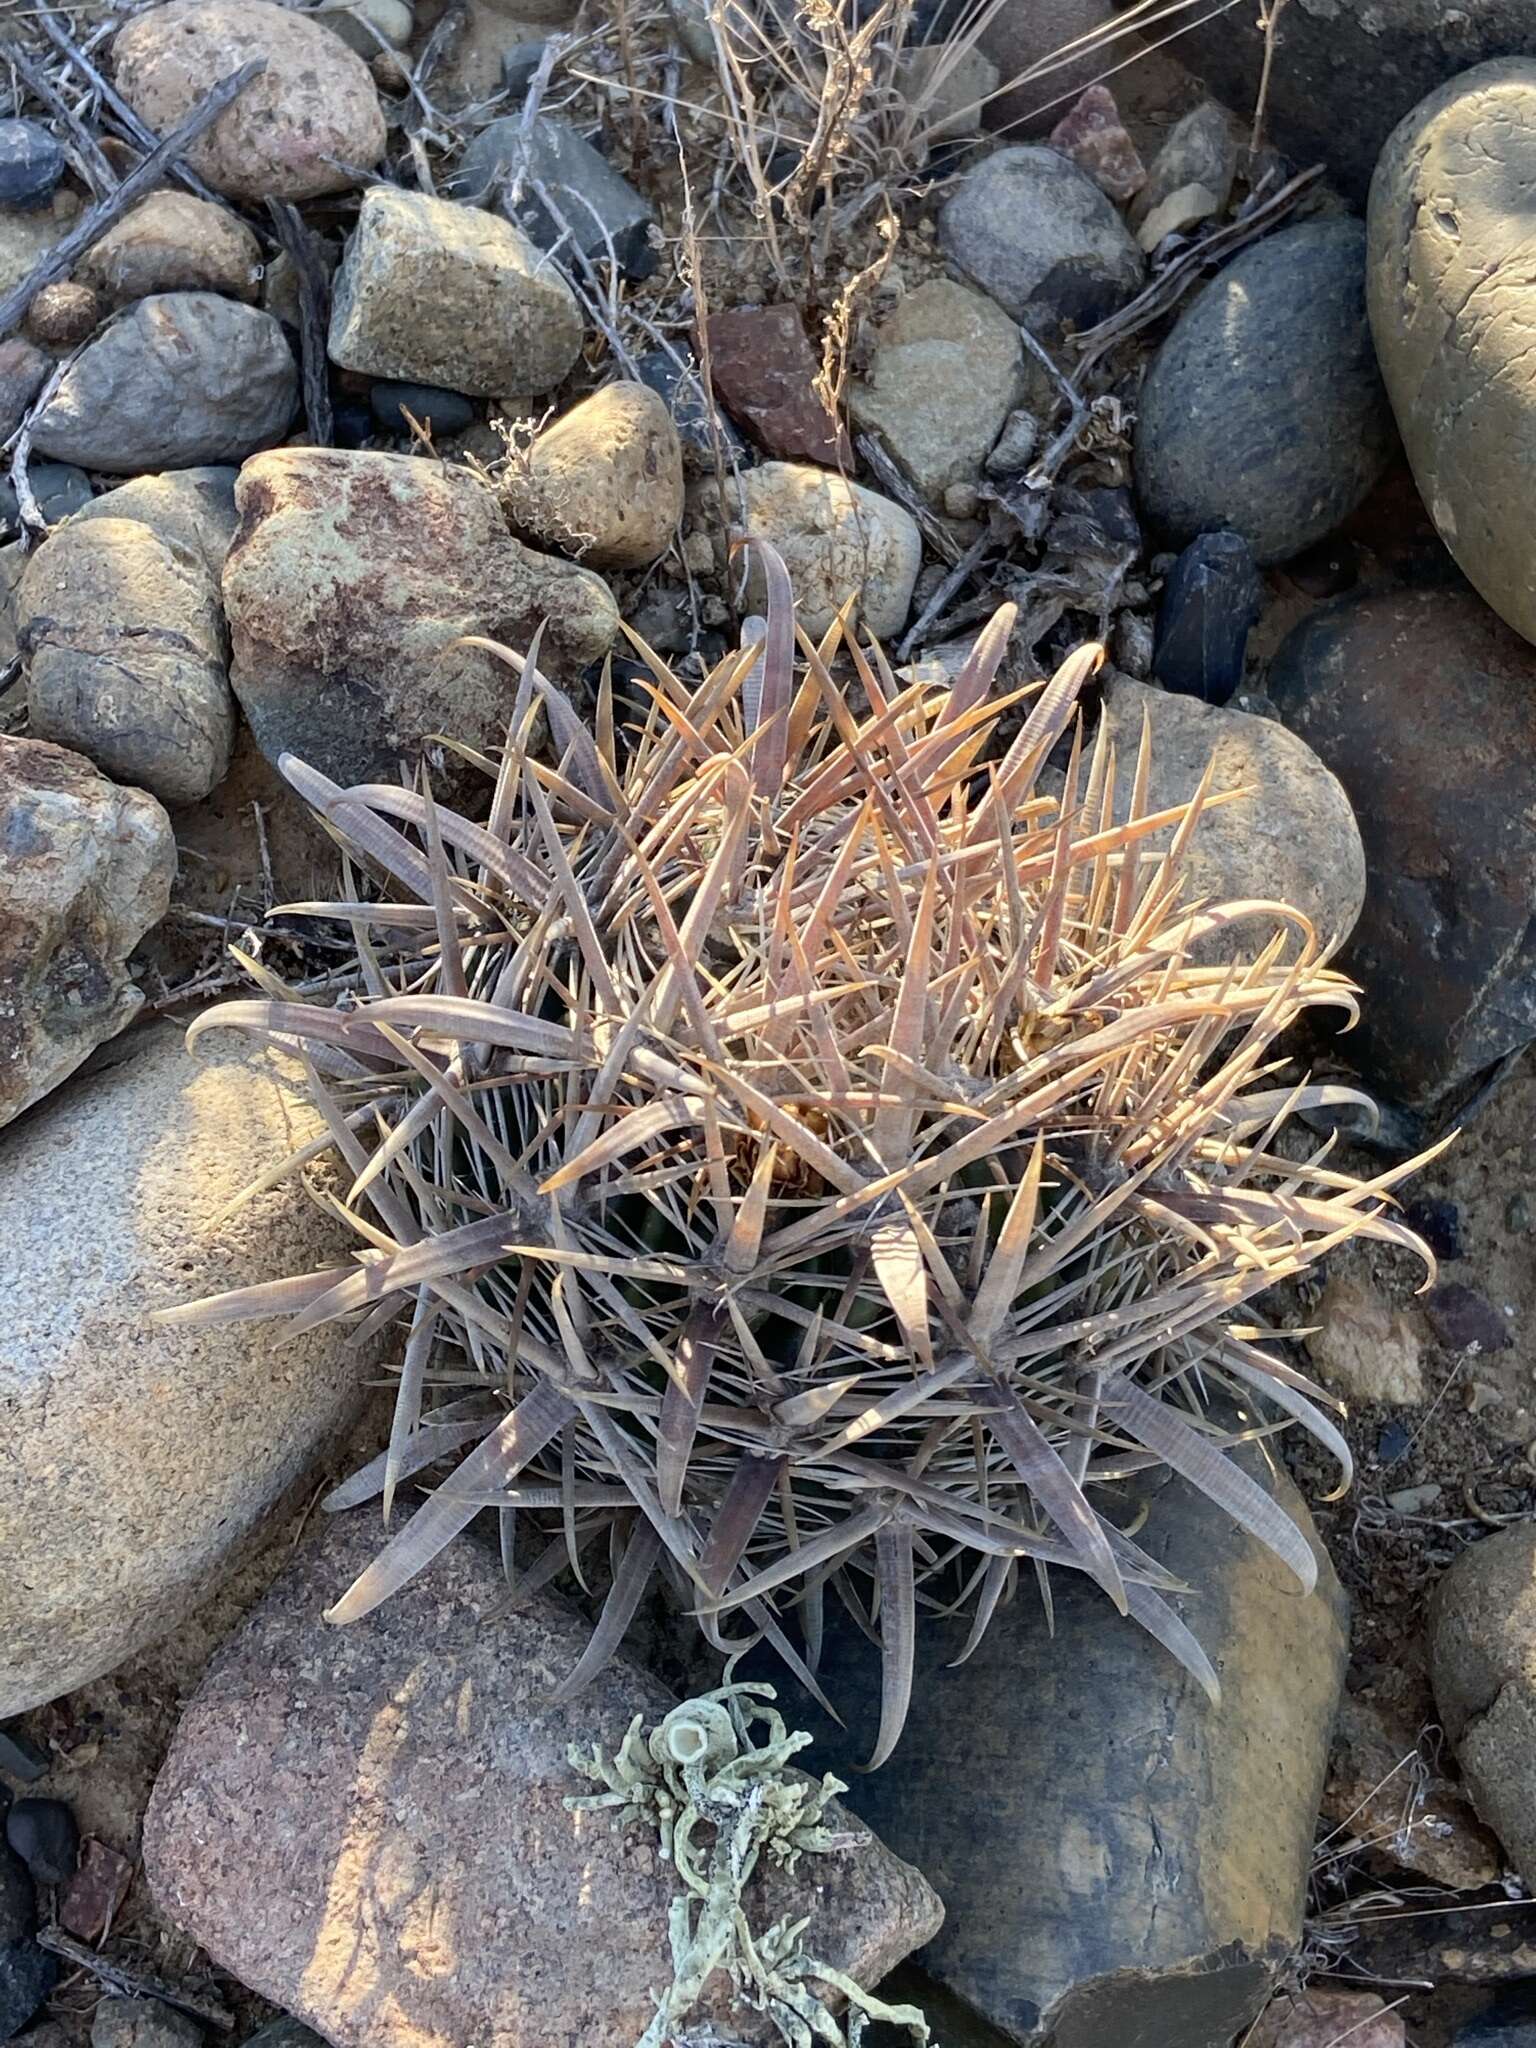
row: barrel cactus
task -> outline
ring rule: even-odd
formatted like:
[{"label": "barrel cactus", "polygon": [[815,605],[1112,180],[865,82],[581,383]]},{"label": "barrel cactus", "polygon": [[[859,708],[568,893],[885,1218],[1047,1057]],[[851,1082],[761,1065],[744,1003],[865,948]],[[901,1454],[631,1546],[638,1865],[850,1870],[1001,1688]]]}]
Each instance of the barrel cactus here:
[{"label": "barrel cactus", "polygon": [[1297,1525],[1230,1456],[1232,1396],[1259,1422],[1295,1419],[1350,1467],[1327,1401],[1243,1314],[1255,1297],[1353,1236],[1424,1249],[1392,1211],[1389,1175],[1367,1183],[1277,1141],[1294,1112],[1341,1093],[1283,1075],[1275,1041],[1308,1010],[1355,1003],[1305,918],[1284,903],[1187,901],[1181,865],[1210,790],[1173,810],[1149,811],[1146,736],[1124,816],[1108,741],[1084,742],[1077,701],[1102,652],[1080,649],[1042,689],[996,694],[1011,609],[998,612],[953,678],[899,674],[841,620],[816,644],[797,628],[783,564],[762,550],[763,617],[702,681],[685,681],[641,647],[650,676],[632,716],[605,679],[590,728],[528,656],[483,646],[510,665],[511,737],[489,774],[484,823],[436,804],[428,783],[341,788],[291,758],[284,772],[349,853],[347,899],[290,907],[352,928],[356,992],[304,1002],[278,984],[201,1016],[189,1038],[229,1025],[301,1052],[350,1186],[337,1199],[358,1235],[356,1263],[167,1312],[180,1319],[289,1316],[296,1331],[339,1317],[401,1332],[391,1443],[329,1503],[381,1499],[389,1531],[376,1558],[329,1612],[350,1622],[412,1578],[485,1507],[498,1509],[534,1583],[611,1556],[606,1600],[570,1693],[610,1655],[659,1569],[720,1650],[766,1636],[812,1687],[829,1586],[883,1642],[885,1698],[872,1761],[889,1756],[907,1711],[919,1610],[969,1615],[971,1649],[1022,1573],[1083,1572],[1215,1694],[1215,1672],[1169,1598],[1178,1588],[1127,1532],[1116,1480],[1159,1463],[1198,1485],[1310,1586],[1315,1558]]}]

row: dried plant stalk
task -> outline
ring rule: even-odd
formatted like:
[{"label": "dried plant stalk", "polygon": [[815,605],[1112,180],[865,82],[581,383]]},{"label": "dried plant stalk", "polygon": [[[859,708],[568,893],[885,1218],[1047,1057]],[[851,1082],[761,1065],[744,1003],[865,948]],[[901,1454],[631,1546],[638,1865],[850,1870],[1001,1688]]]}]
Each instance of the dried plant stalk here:
[{"label": "dried plant stalk", "polygon": [[[390,1596],[488,1505],[547,1533],[537,1584],[607,1535],[615,1562],[607,1603],[568,1694],[612,1651],[659,1568],[720,1648],[767,1636],[811,1684],[829,1584],[883,1640],[887,1691],[873,1761],[889,1756],[906,1710],[919,1612],[972,1613],[972,1649],[1020,1569],[1082,1571],[1216,1694],[1213,1668],[1169,1601],[1178,1586],[1117,1524],[1115,1481],[1152,1463],[1173,1467],[1311,1583],[1315,1560],[1299,1529],[1233,1459],[1212,1396],[1297,1420],[1349,1467],[1327,1398],[1243,1321],[1245,1303],[1357,1235],[1428,1252],[1391,1211],[1393,1173],[1363,1184],[1317,1157],[1298,1165],[1275,1142],[1291,1113],[1350,1093],[1278,1079],[1275,1039],[1309,1009],[1355,1006],[1304,917],[1282,902],[1186,902],[1182,861],[1209,795],[1150,814],[1145,732],[1128,816],[1115,817],[1112,749],[1082,745],[1075,704],[1101,650],[1081,649],[1038,694],[1010,745],[994,741],[1011,607],[992,620],[952,685],[900,678],[839,622],[818,647],[796,629],[783,563],[761,548],[767,617],[695,688],[653,657],[646,713],[624,726],[605,682],[593,736],[529,657],[498,651],[518,673],[512,731],[483,826],[435,804],[428,788],[338,787],[292,759],[284,768],[377,888],[292,909],[352,923],[365,992],[342,1009],[269,996],[211,1010],[188,1036],[226,1025],[302,1050],[352,1184],[340,1208],[359,1236],[357,1263],[167,1312],[179,1320],[291,1315],[295,1331],[338,1318],[398,1325],[405,1340],[390,1449],[332,1499],[349,1506],[456,1462],[330,1613],[349,1622]],[[559,765],[541,765],[524,743],[542,705]],[[1041,773],[1058,742],[1071,748],[1063,788],[1044,794]],[[1238,965],[1210,965],[1202,940],[1246,938]]]}]

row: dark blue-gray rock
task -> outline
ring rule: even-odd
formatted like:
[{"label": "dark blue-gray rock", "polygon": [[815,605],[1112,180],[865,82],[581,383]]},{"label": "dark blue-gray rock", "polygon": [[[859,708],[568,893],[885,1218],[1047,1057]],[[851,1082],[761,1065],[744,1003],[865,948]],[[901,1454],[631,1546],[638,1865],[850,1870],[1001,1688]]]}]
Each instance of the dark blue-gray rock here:
[{"label": "dark blue-gray rock", "polygon": [[37,422],[34,444],[40,454],[117,475],[240,461],[286,434],[296,409],[299,382],[295,361],[279,321],[251,306],[208,292],[169,292],[142,299],[101,330],[73,361]]},{"label": "dark blue-gray rock", "polygon": [[544,40],[518,42],[502,52],[502,88],[516,99],[525,95],[542,58],[546,45]]},{"label": "dark blue-gray rock", "polygon": [[1250,1455],[1244,1460],[1307,1530],[1319,1560],[1318,1591],[1302,1598],[1288,1572],[1183,1480],[1126,1488],[1124,1521],[1144,1499],[1151,1512],[1136,1541],[1193,1589],[1173,1602],[1221,1674],[1219,1709],[1149,1636],[1108,1609],[1104,1593],[1077,1573],[1053,1574],[1054,1637],[1027,1574],[966,1663],[954,1669],[967,1622],[924,1621],[909,1721],[891,1761],[873,1774],[858,1771],[880,1717],[880,1655],[834,1601],[828,1601],[820,1682],[848,1725],[839,1730],[765,1652],[754,1653],[749,1675],[772,1678],[790,1725],[813,1731],[817,1764],[849,1779],[848,1803],[928,1875],[947,1907],[944,1925],[916,1961],[1010,2041],[1041,2048],[1228,2048],[1262,2007],[1302,1925],[1314,1826],[1347,1650],[1346,1602],[1294,1488]]},{"label": "dark blue-gray rock", "polygon": [[9,2041],[31,2020],[57,1983],[60,1973],[57,1960],[28,1937],[0,1946],[0,2042]]},{"label": "dark blue-gray rock", "polygon": [[1451,2048],[1536,2048],[1536,1985],[1515,1986],[1499,1996],[1487,2010],[1464,2023],[1452,2038]]},{"label": "dark blue-gray rock", "polygon": [[35,1883],[56,1886],[66,1883],[74,1873],[79,1849],[79,1832],[73,1813],[63,1801],[45,1798],[26,1798],[15,1801],[6,1815],[5,1830],[8,1847],[25,1864]]},{"label": "dark blue-gray rock", "polygon": [[1327,536],[1358,506],[1385,470],[1396,438],[1365,315],[1365,232],[1357,221],[1329,218],[1283,230],[1244,251],[1201,291],[1162,344],[1142,388],[1135,439],[1135,472],[1142,503],[1152,522],[1177,546],[1216,529],[1236,530],[1248,540],[1259,564],[1280,563]]},{"label": "dark blue-gray rock", "polygon": [[1067,329],[1083,330],[1110,316],[1135,294],[1145,279],[1145,259],[1112,202],[1084,172],[1056,151],[1039,145],[999,149],[968,172],[939,214],[939,240],[946,257],[1040,339],[1058,337]]},{"label": "dark blue-gray rock", "polygon": [[1217,705],[1226,704],[1242,682],[1247,639],[1262,609],[1263,587],[1248,542],[1234,532],[1202,535],[1180,554],[1165,582],[1158,614],[1151,672],[1164,687]]},{"label": "dark blue-gray rock", "polygon": [[93,2015],[90,2038],[91,2048],[202,2048],[204,2032],[194,2019],[169,2005],[149,1997],[112,1996],[100,2000]]},{"label": "dark blue-gray rock", "polygon": [[747,444],[727,415],[710,398],[701,368],[685,345],[676,345],[676,356],[664,350],[649,351],[635,361],[637,378],[666,400],[683,448],[686,467],[696,472],[714,473],[716,440],[727,468],[753,460]]},{"label": "dark blue-gray rock", "polygon": [[[1484,59],[1532,52],[1533,40],[1529,0],[1402,0],[1317,0],[1275,12],[1275,49],[1266,101],[1266,134],[1297,166],[1323,161],[1350,199],[1363,200],[1381,148],[1394,127],[1425,94]],[[1219,11],[1198,9],[1168,26],[1176,31],[1168,52],[1196,73],[1227,106],[1247,110],[1255,105],[1267,42],[1259,10],[1240,6]]]},{"label": "dark blue-gray rock", "polygon": [[381,431],[403,438],[412,434],[407,412],[439,438],[464,431],[476,418],[475,402],[463,394],[438,387],[382,379],[372,386],[370,394],[371,414]]},{"label": "dark blue-gray rock", "polygon": [[1536,1033],[1536,653],[1468,590],[1433,589],[1355,594],[1321,606],[1288,635],[1269,666],[1269,694],[1287,725],[1304,738],[1341,780],[1354,806],[1365,849],[1368,888],[1363,913],[1339,964],[1364,988],[1362,1021],[1347,1041],[1350,1061],[1409,1107],[1429,1107]]},{"label": "dark blue-gray rock", "polygon": [[1526,639],[1536,643],[1536,543],[1529,518],[1530,482],[1536,455],[1536,353],[1532,347],[1532,267],[1528,205],[1513,201],[1536,185],[1536,38],[1528,56],[1481,64],[1432,94],[1392,133],[1372,182],[1369,212],[1369,308],[1382,371],[1418,491],[1446,548],[1483,598]]},{"label": "dark blue-gray rock", "polygon": [[0,120],[0,206],[28,210],[42,205],[57,187],[66,167],[65,151],[55,134],[33,120],[16,118]]},{"label": "dark blue-gray rock", "polygon": [[[93,494],[91,484],[84,470],[72,464],[40,461],[29,464],[28,475],[33,495],[43,516],[51,526],[92,503]],[[8,472],[0,479],[0,525],[15,530],[19,523],[18,499],[13,481]]]},{"label": "dark blue-gray rock", "polygon": [[36,1903],[33,1879],[21,1859],[9,1847],[0,1847],[0,1946],[6,1946],[32,1933],[36,1924]]},{"label": "dark blue-gray rock", "polygon": [[[592,263],[606,261],[610,244],[623,274],[636,281],[652,274],[658,265],[646,232],[655,218],[653,208],[588,141],[565,123],[545,114],[537,117],[528,138],[524,188],[512,216],[541,250],[553,250],[569,230],[569,238]],[[504,193],[521,165],[523,135],[520,114],[492,121],[474,137],[446,186],[451,196],[502,211]],[[547,209],[532,188],[541,184],[548,192],[554,211]],[[561,259],[570,267],[569,252]]]},{"label": "dark blue-gray rock", "polygon": [[46,1774],[49,1768],[48,1754],[18,1727],[0,1728],[0,1773],[23,1783],[33,1783]]}]

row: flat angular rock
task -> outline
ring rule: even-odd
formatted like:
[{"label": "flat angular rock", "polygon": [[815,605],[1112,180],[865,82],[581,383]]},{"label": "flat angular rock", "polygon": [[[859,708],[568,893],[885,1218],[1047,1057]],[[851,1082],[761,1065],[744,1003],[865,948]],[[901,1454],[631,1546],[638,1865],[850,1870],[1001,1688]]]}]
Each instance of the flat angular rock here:
[{"label": "flat angular rock", "polygon": [[1124,126],[1112,92],[1104,84],[1090,85],[1051,131],[1050,145],[1071,159],[1117,204],[1125,204],[1147,183],[1147,172],[1133,141]]},{"label": "flat angular rock", "polygon": [[[658,263],[646,232],[655,218],[653,208],[592,144],[560,120],[540,114],[528,134],[524,190],[514,211],[517,222],[541,250],[552,251],[566,238],[594,264],[607,262],[610,248],[623,274],[637,280],[652,274]],[[520,112],[489,123],[472,138],[450,180],[448,189],[456,197],[500,212],[502,192],[522,159],[523,125]],[[553,215],[531,187],[542,184],[557,210]]]},{"label": "flat angular rock", "polygon": [[464,472],[410,456],[362,451],[282,449],[246,464],[236,492],[242,526],[225,565],[222,592],[232,640],[231,681],[258,743],[272,762],[288,750],[343,784],[396,776],[400,763],[417,763],[430,737],[447,733],[480,747],[502,741],[516,686],[511,670],[484,651],[452,645],[464,635],[483,635],[524,651],[539,624],[546,624],[541,663],[550,675],[568,682],[608,650],[617,629],[618,611],[607,585],[591,571],[525,547],[508,533],[495,495]]},{"label": "flat angular rock", "polygon": [[1320,607],[1288,636],[1271,663],[1268,691],[1285,721],[1312,746],[1348,789],[1363,834],[1369,878],[1365,910],[1341,963],[1366,992],[1361,1024],[1350,1037],[1350,1058],[1401,1100],[1425,1107],[1536,1034],[1536,663],[1536,653],[1468,591],[1434,589],[1350,595]]},{"label": "flat angular rock", "polygon": [[4,1124],[56,1087],[101,1043],[129,1023],[143,1000],[126,971],[129,952],[168,907],[176,860],[171,824],[158,802],[141,790],[116,788],[78,754],[36,739],[0,736],[0,1098],[0,1124]]},{"label": "flat angular rock", "polygon": [[1451,81],[1415,108],[1391,136],[1372,182],[1369,221],[1369,305],[1380,363],[1420,494],[1442,539],[1477,590],[1523,638],[1536,642],[1536,544],[1528,514],[1531,471],[1536,459],[1536,360],[1531,347],[1531,301],[1536,279],[1527,223],[1509,197],[1536,182],[1536,55],[1485,63]]},{"label": "flat angular rock", "polygon": [[902,471],[930,502],[940,506],[950,485],[976,482],[1004,424],[1022,394],[1023,351],[1016,324],[990,298],[946,279],[933,279],[905,295],[879,332],[867,381],[849,391],[849,411],[859,426],[875,430]]},{"label": "flat angular rock", "polygon": [[342,1261],[344,1233],[291,1177],[221,1221],[219,1212],[255,1179],[312,1137],[319,1125],[295,1083],[295,1066],[249,1050],[234,1059],[190,1054],[174,1026],[138,1034],[120,1062],[75,1084],[0,1137],[0,1318],[8,1336],[0,1357],[0,1401],[10,1422],[0,1442],[0,1627],[0,1716],[20,1712],[88,1682],[171,1628],[208,1595],[221,1565],[357,1414],[372,1361],[328,1331],[273,1347],[242,1326],[153,1325],[151,1310]]},{"label": "flat angular rock", "polygon": [[1418,1729],[1394,1724],[1377,1704],[1361,1695],[1346,1693],[1339,1705],[1322,1813],[1337,1831],[1332,1848],[1341,1850],[1350,1838],[1369,1842],[1376,1853],[1451,1890],[1473,1890],[1496,1881],[1504,1865],[1496,1837],[1476,1819],[1466,1792],[1435,1765],[1436,1741],[1420,1744]]},{"label": "flat angular rock", "polygon": [[1360,504],[1387,466],[1395,439],[1366,318],[1364,232],[1357,221],[1330,218],[1287,228],[1242,252],[1193,299],[1159,349],[1142,388],[1135,438],[1136,487],[1153,522],[1179,547],[1205,532],[1226,528],[1244,535],[1261,566],[1283,561],[1327,536]]},{"label": "flat angular rock", "polygon": [[558,269],[519,228],[478,208],[377,184],[366,193],[334,285],[328,354],[338,365],[373,377],[432,384],[481,397],[544,394],[561,383],[582,347],[582,321],[573,293]]},{"label": "flat angular rock", "polygon": [[[676,1876],[644,1835],[623,1836],[611,1815],[568,1813],[562,1801],[584,1787],[565,1759],[570,1742],[616,1744],[634,1714],[656,1719],[675,1702],[663,1686],[620,1655],[569,1708],[553,1708],[549,1696],[581,1654],[589,1629],[563,1605],[543,1596],[506,1613],[500,1568],[482,1548],[461,1540],[415,1582],[355,1627],[331,1628],[320,1615],[378,1547],[376,1516],[340,1518],[300,1557],[217,1657],[182,1721],[145,1816],[144,1865],[159,1906],[230,1971],[343,2048],[418,2048],[423,2041],[497,2043],[502,2048],[632,2048],[655,2014],[653,1991],[668,1980],[667,1911]],[[923,1877],[869,1836],[856,1849],[803,1860],[796,1873],[755,1877],[746,1897],[753,1924],[810,1913],[809,1943],[831,1963],[872,1984],[937,1927],[940,1909]],[[765,2020],[717,1996],[709,2008],[740,2039],[772,2039]]]},{"label": "flat angular rock", "polygon": [[820,1679],[848,1726],[840,1731],[796,1691],[796,1715],[850,1783],[849,1802],[897,1851],[919,1863],[946,1904],[946,1921],[919,1961],[1005,2040],[1040,2048],[1229,2048],[1260,2010],[1301,1933],[1318,1798],[1347,1651],[1347,1603],[1295,1488],[1249,1454],[1244,1464],[1304,1527],[1321,1566],[1316,1592],[1303,1598],[1287,1570],[1181,1479],[1126,1488],[1126,1514],[1149,1507],[1136,1541],[1192,1588],[1173,1603],[1221,1676],[1218,1708],[1145,1632],[1114,1614],[1101,1590],[1079,1573],[1053,1573],[1054,1634],[1027,1578],[962,1665],[966,1622],[925,1619],[918,1632],[916,1683],[906,1728],[890,1762],[875,1773],[852,1773],[879,1718],[880,1654],[830,1602]]},{"label": "flat angular rock", "polygon": [[1015,319],[1047,341],[1070,329],[1082,330],[1109,316],[1134,295],[1145,277],[1144,259],[1115,207],[1095,182],[1054,148],[1019,146],[1001,149],[968,171],[939,215],[939,241],[946,255]]},{"label": "flat angular rock", "polygon": [[203,556],[133,520],[98,518],[64,524],[38,549],[23,579],[16,606],[18,637],[25,656],[31,733],[77,750],[115,779],[147,789],[167,805],[191,802],[210,794],[228,768],[237,717],[228,677],[228,647],[217,580]]},{"label": "flat angular rock", "polygon": [[1230,198],[1238,164],[1241,136],[1238,122],[1228,109],[1209,99],[1200,103],[1174,125],[1149,166],[1145,184],[1132,203],[1129,218],[1138,227],[1151,212],[1184,188],[1199,186],[1210,194],[1214,214],[1224,211]]},{"label": "flat angular rock", "polygon": [[38,420],[34,441],[39,454],[120,475],[239,461],[286,434],[297,406],[298,380],[294,358],[277,319],[255,308],[209,292],[173,292],[142,299],[97,336],[74,361]]},{"label": "flat angular rock", "polygon": [[819,369],[797,306],[784,304],[770,307],[737,309],[713,315],[709,322],[709,365],[715,395],[770,456],[783,461],[808,461],[832,467],[852,462],[851,448],[843,428],[825,410],[813,387]]},{"label": "flat angular rock", "polygon": [[[1255,899],[1287,902],[1308,916],[1323,941],[1337,940],[1353,928],[1365,896],[1366,872],[1359,829],[1343,786],[1324,761],[1272,719],[1211,705],[1116,675],[1106,684],[1103,702],[1117,756],[1116,816],[1128,810],[1143,714],[1151,720],[1152,750],[1148,803],[1154,810],[1189,800],[1214,757],[1213,792],[1247,786],[1259,791],[1251,801],[1229,804],[1204,815],[1197,827],[1186,861],[1187,895],[1216,902]],[[1233,957],[1267,938],[1275,927],[1259,916],[1202,944],[1203,957]],[[1145,847],[1166,847],[1164,834],[1142,843]]]},{"label": "flat angular rock", "polygon": [[1242,683],[1248,637],[1262,610],[1263,589],[1249,545],[1239,534],[1218,532],[1200,536],[1181,553],[1166,580],[1159,609],[1152,663],[1153,672],[1165,688],[1217,705],[1225,704]]},{"label": "flat angular rock", "polygon": [[116,84],[132,108],[159,135],[182,121],[215,83],[254,58],[265,59],[266,69],[186,152],[189,164],[212,188],[232,198],[302,200],[348,189],[385,154],[386,130],[378,93],[365,63],[317,21],[267,0],[173,0],[139,13],[120,30],[112,47]]}]

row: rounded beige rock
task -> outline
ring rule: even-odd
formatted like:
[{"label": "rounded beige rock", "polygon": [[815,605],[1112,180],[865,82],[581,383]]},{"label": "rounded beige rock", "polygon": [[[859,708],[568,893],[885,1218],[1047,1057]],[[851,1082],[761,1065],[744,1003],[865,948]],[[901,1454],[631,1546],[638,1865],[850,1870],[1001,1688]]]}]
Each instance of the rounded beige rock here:
[{"label": "rounded beige rock", "polygon": [[[748,471],[727,488],[729,523],[749,536],[769,542],[785,560],[802,625],[813,635],[823,633],[849,598],[857,597],[856,616],[879,639],[897,635],[906,623],[922,554],[921,534],[905,508],[834,473],[806,464],[769,462]],[[750,568],[749,602],[759,608],[764,600],[756,566]]]},{"label": "rounded beige rock", "polygon": [[186,151],[186,162],[212,187],[229,198],[302,200],[349,189],[385,155],[386,129],[377,90],[366,64],[327,28],[270,0],[174,0],[138,13],[119,31],[112,48],[117,87],[137,115],[161,135],[185,119],[213,85],[251,60],[264,59],[267,67]]},{"label": "rounded beige rock", "polygon": [[504,502],[513,528],[529,540],[573,556],[597,568],[639,568],[656,560],[669,545],[684,511],[684,483],[681,444],[665,400],[638,382],[615,382],[584,400],[539,436],[503,486]]},{"label": "rounded beige rock", "polygon": [[74,273],[76,279],[93,286],[115,306],[165,291],[207,291],[254,303],[262,274],[261,248],[251,230],[230,211],[184,192],[164,189],[151,195],[119,220],[82,258]]},{"label": "rounded beige rock", "polygon": [[91,1680],[171,1628],[210,1591],[217,1570],[348,1422],[361,1400],[366,1363],[331,1329],[277,1342],[258,1326],[159,1327],[151,1310],[343,1260],[336,1223],[290,1178],[225,1219],[219,1213],[242,1189],[315,1133],[315,1116],[257,1053],[232,1063],[189,1056],[178,1031],[160,1029],[111,1070],[79,1081],[0,1138],[0,1227],[7,1249],[0,1277],[0,1407],[7,1419],[0,1441],[0,1638],[0,1716],[22,1711]]}]

